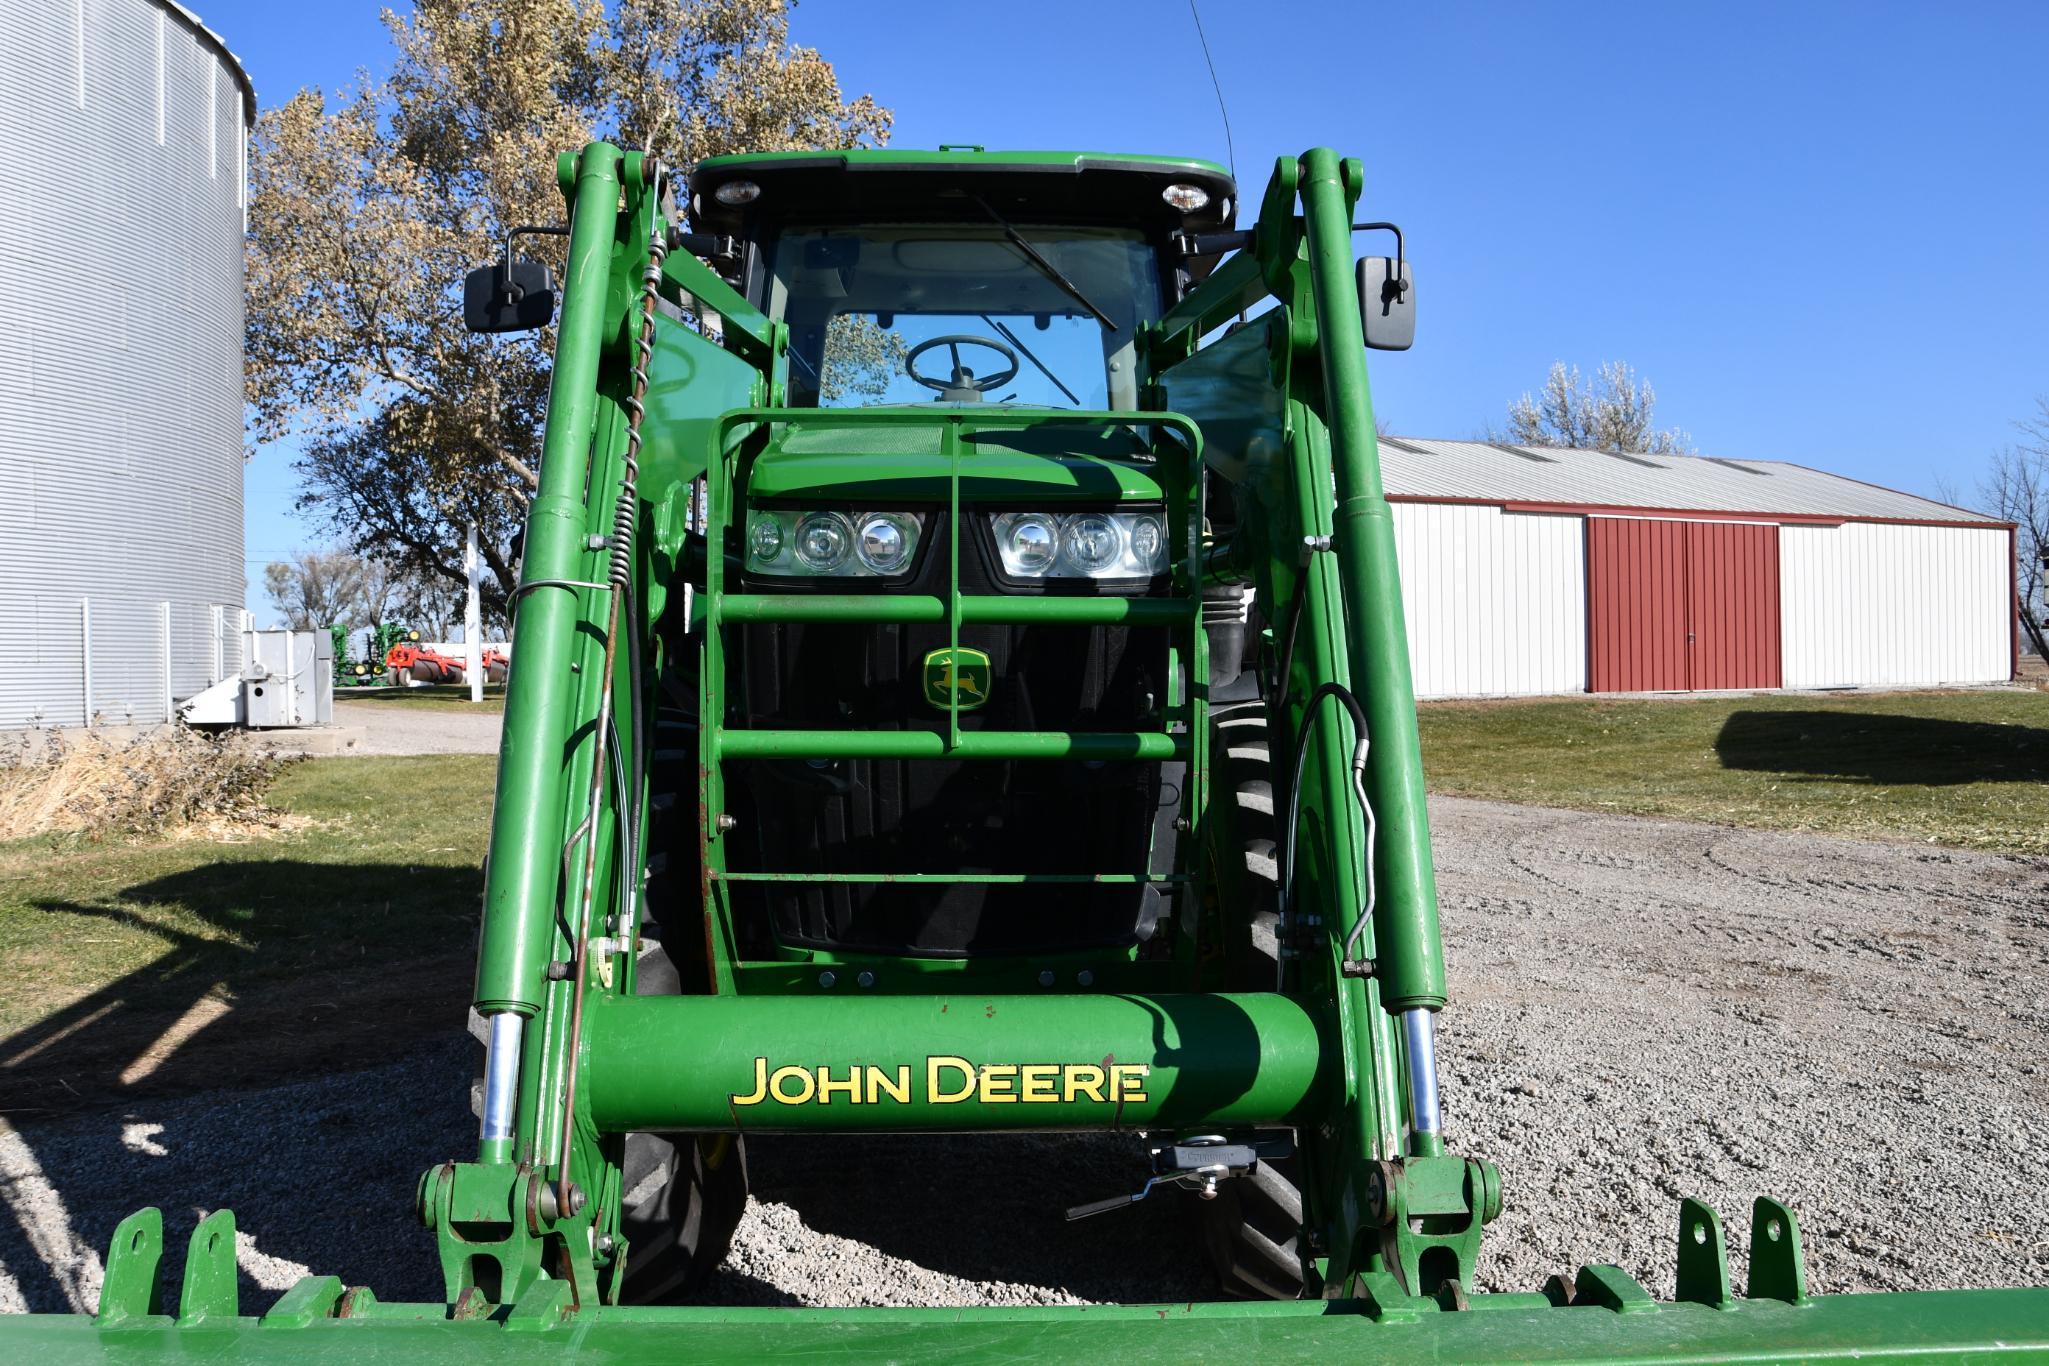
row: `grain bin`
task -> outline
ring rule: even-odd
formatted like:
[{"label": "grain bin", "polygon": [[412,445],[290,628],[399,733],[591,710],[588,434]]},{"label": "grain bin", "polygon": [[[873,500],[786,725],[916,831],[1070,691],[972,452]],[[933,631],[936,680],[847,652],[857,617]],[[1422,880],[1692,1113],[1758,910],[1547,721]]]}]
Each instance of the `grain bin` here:
[{"label": "grain bin", "polygon": [[255,106],[250,79],[221,39],[181,6],[149,0],[0,0],[10,57],[0,74],[0,318],[0,631],[0,727],[161,722],[179,700],[239,668],[243,592],[242,419],[243,262],[248,128]]}]

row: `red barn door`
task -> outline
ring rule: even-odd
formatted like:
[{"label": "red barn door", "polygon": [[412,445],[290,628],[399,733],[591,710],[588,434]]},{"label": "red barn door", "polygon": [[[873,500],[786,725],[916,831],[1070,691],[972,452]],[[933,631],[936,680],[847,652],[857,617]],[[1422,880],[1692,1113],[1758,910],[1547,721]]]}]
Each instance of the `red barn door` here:
[{"label": "red barn door", "polygon": [[1589,516],[1587,523],[1589,613],[1590,689],[1596,692],[1670,691],[1688,689],[1687,630],[1686,522]]},{"label": "red barn door", "polygon": [[1773,524],[1687,523],[1690,687],[1697,690],[1781,687],[1778,528]]},{"label": "red barn door", "polygon": [[1774,688],[1781,685],[1777,526],[1769,525],[1603,517],[1587,518],[1589,685],[1594,692],[1677,691],[1700,689]]}]

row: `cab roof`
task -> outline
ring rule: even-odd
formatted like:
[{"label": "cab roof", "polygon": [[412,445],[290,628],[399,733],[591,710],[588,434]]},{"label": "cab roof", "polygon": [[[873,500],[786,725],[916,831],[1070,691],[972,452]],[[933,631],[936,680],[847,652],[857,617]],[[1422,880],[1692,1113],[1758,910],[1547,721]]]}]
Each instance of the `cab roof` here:
[{"label": "cab roof", "polygon": [[[690,178],[692,224],[700,230],[737,234],[752,226],[789,220],[807,223],[984,220],[984,211],[968,197],[971,192],[1014,221],[1068,222],[1169,231],[1207,232],[1231,225],[1237,190],[1231,174],[1215,163],[1193,158],[1063,151],[996,151],[948,145],[935,150],[891,148],[735,154],[701,162]],[[1176,183],[1197,185],[1209,193],[1208,204],[1187,214],[1164,202],[1161,191]],[[735,179],[759,183],[762,193],[750,204],[730,207],[716,200],[716,188]]]}]

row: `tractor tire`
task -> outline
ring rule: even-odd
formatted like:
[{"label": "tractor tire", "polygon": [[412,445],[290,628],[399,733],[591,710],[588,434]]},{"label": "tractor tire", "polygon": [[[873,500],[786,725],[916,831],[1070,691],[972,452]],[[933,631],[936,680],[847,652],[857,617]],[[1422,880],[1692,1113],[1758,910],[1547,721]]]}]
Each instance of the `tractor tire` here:
[{"label": "tractor tire", "polygon": [[1299,1247],[1304,1211],[1301,1193],[1293,1179],[1294,1157],[1261,1161],[1249,1174],[1220,1182],[1215,1198],[1200,1203],[1205,1244],[1225,1292],[1241,1298],[1294,1300],[1303,1294],[1304,1280]]},{"label": "tractor tire", "polygon": [[[1272,993],[1280,984],[1281,958],[1278,937],[1278,823],[1286,814],[1277,797],[1264,702],[1256,698],[1219,704],[1213,710],[1211,747],[1219,797],[1230,802],[1225,824],[1241,851],[1242,869],[1224,869],[1223,884],[1228,889],[1234,880],[1245,911],[1243,935],[1233,935],[1225,950],[1229,990]],[[1299,1241],[1304,1221],[1304,1202],[1295,1181],[1296,1158],[1261,1161],[1250,1174],[1221,1181],[1214,1199],[1197,1201],[1204,1243],[1225,1292],[1246,1298],[1295,1299],[1303,1294],[1304,1280]]]},{"label": "tractor tire", "polygon": [[1278,937],[1278,847],[1283,811],[1277,804],[1264,703],[1256,698],[1219,704],[1212,711],[1211,755],[1217,793],[1229,803],[1224,826],[1235,846],[1241,866],[1222,870],[1222,885],[1242,899],[1250,936],[1229,938],[1226,955],[1230,990],[1271,992],[1279,986],[1280,960]]},{"label": "tractor tire", "polygon": [[[735,1230],[746,1209],[749,1190],[743,1137],[728,1135],[672,1135],[638,1132],[626,1136],[622,1166],[622,1232],[628,1244],[628,1266],[621,1299],[634,1304],[682,1303],[706,1281],[725,1258]],[[680,975],[659,943],[647,940],[637,964],[636,990],[639,995],[674,995],[681,991]]]},{"label": "tractor tire", "polygon": [[705,1283],[723,1261],[747,1204],[748,1188],[744,1139],[729,1135],[690,1136],[632,1132],[626,1139],[622,1178],[624,1192],[621,1225],[630,1252],[621,1301],[634,1304],[682,1304]]}]

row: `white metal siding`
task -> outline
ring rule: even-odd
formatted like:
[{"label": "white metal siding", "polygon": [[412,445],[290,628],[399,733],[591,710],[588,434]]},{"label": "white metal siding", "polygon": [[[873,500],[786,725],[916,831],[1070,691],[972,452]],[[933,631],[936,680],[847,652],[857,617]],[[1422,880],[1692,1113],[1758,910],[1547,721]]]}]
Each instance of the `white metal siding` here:
[{"label": "white metal siding", "polygon": [[1393,513],[1415,690],[1419,698],[1536,695],[1584,691],[1587,685],[1584,520],[1580,516],[1509,513],[1490,506],[1396,503]]},{"label": "white metal siding", "polygon": [[2012,616],[2009,533],[2004,529],[1850,523],[1835,527],[1783,526],[1780,538],[1784,686],[1791,688],[1922,685],[1995,682],[2010,677]]},{"label": "white metal siding", "polygon": [[[212,606],[238,611],[242,593],[242,299],[241,72],[189,15],[152,0],[0,0],[7,51],[0,78],[0,356],[0,644],[38,654],[34,668],[10,652],[0,674],[0,727],[80,722],[89,671],[92,709],[111,722],[162,720],[164,711],[163,601],[172,603],[171,691],[180,699],[205,686],[213,669]],[[92,660],[81,658],[80,599],[91,601]]]}]

